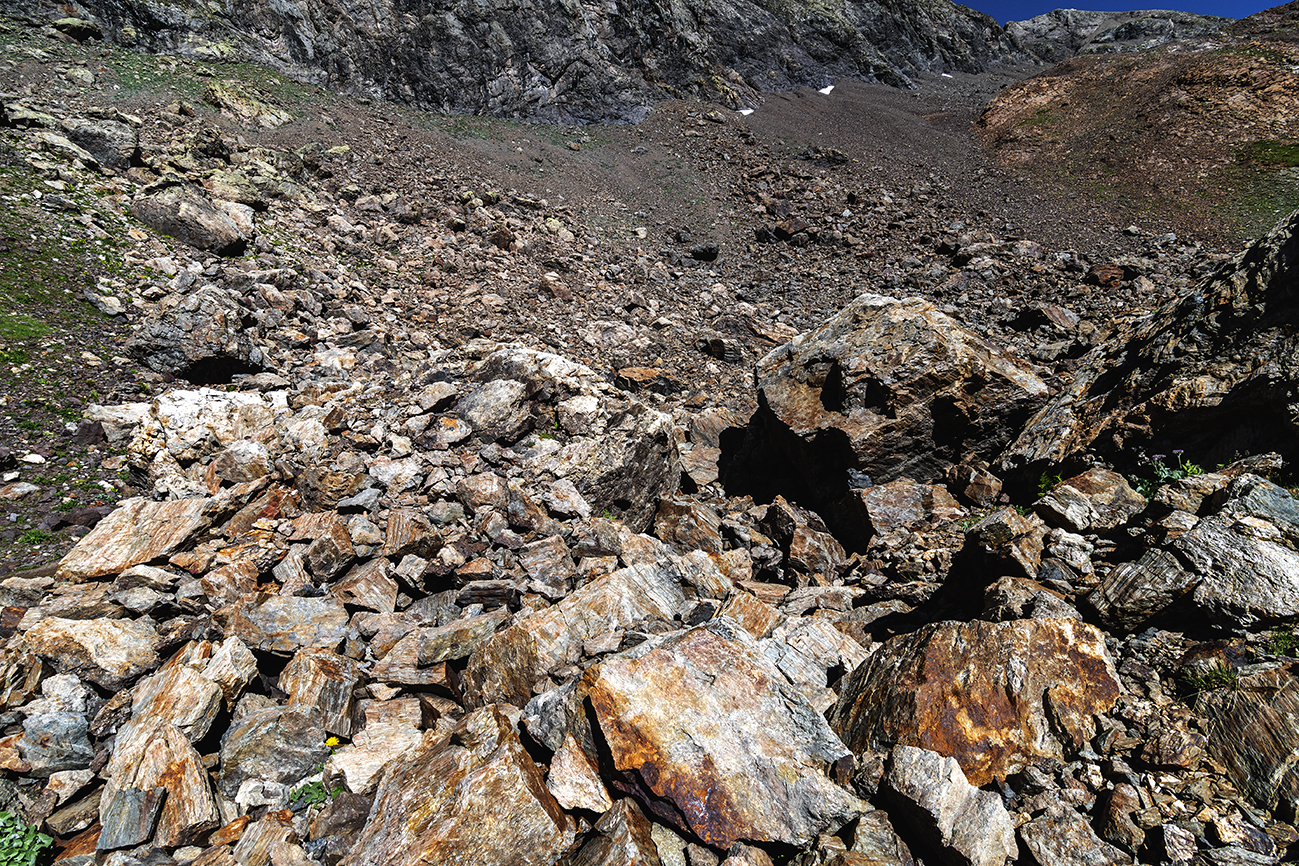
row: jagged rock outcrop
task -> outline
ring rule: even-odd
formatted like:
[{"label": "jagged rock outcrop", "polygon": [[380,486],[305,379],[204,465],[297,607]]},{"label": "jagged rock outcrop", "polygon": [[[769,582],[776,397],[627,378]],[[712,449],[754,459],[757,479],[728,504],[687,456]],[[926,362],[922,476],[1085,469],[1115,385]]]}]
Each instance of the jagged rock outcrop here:
[{"label": "jagged rock outcrop", "polygon": [[1064,462],[1090,450],[1135,468],[1141,449],[1171,453],[1176,449],[1204,466],[1229,461],[1240,454],[1273,451],[1293,460],[1299,423],[1296,413],[1299,373],[1294,366],[1299,285],[1299,210],[1281,221],[1271,232],[1177,300],[1171,301],[1149,316],[1122,327],[1082,362],[1071,384],[1036,412],[1000,459],[1005,470],[1021,470]]},{"label": "jagged rock outcrop", "polygon": [[170,0],[86,0],[76,10],[121,44],[205,59],[251,59],[331,87],[446,112],[583,121],[640,119],[654,101],[694,95],[736,106],[753,104],[758,92],[824,85],[841,76],[904,85],[913,74],[946,70],[976,72],[992,64],[1030,59],[991,17],[944,0],[913,0],[899,5],[857,0],[830,8],[802,0],[792,3],[752,0],[664,0],[594,6],[556,0],[403,6],[395,3],[327,9],[313,0],[274,5],[241,0],[216,13]]},{"label": "jagged rock outcrop", "polygon": [[1011,21],[1006,24],[1006,32],[1018,40],[1021,46],[1042,62],[1056,63],[1078,54],[1142,51],[1176,40],[1214,36],[1234,19],[1169,10],[1154,10],[1107,12],[1061,8],[1023,21]]}]

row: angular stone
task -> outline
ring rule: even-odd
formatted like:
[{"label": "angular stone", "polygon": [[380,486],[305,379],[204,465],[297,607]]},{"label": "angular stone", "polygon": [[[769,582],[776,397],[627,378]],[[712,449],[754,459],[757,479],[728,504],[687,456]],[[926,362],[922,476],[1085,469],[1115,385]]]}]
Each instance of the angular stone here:
[{"label": "angular stone", "polygon": [[437,531],[423,514],[409,509],[393,509],[389,516],[385,532],[385,540],[381,555],[393,561],[399,560],[406,555],[413,554],[427,557],[432,555],[441,544],[441,538]]},{"label": "angular stone", "polygon": [[859,821],[855,831],[851,853],[854,858],[845,860],[838,866],[916,866],[906,843],[898,836],[886,812],[876,810],[864,814]]},{"label": "angular stone", "polygon": [[471,656],[464,677],[465,699],[476,705],[505,700],[521,707],[531,696],[534,682],[561,665],[577,659],[584,642],[653,617],[671,621],[686,600],[673,574],[655,566],[636,566],[615,571],[589,583],[552,606],[523,617],[497,634]]},{"label": "angular stone", "polygon": [[211,499],[189,499],[158,502],[135,498],[119,502],[118,507],[102,520],[59,562],[55,579],[76,581],[117,574],[137,564],[146,563],[172,554],[211,524]]},{"label": "angular stone", "polygon": [[296,840],[297,835],[293,828],[292,813],[288,809],[279,811],[269,811],[258,820],[247,825],[231,853],[234,862],[241,866],[280,866],[274,863],[274,855],[278,847]]},{"label": "angular stone", "polygon": [[1074,811],[1068,810],[1056,815],[1044,815],[1019,826],[1019,836],[1039,866],[1071,866],[1080,862],[1098,866],[1119,866],[1131,863],[1131,858],[1099,838],[1085,819]]},{"label": "angular stone", "polygon": [[214,651],[203,673],[205,677],[215,683],[221,688],[227,708],[233,708],[246,687],[257,674],[257,660],[245,644],[236,637],[230,635]]},{"label": "angular stone", "polygon": [[1240,677],[1234,687],[1214,690],[1198,696],[1195,705],[1197,712],[1207,718],[1208,753],[1226,768],[1227,774],[1238,790],[1257,806],[1270,812],[1285,804],[1299,803],[1299,682],[1291,665],[1287,664]]},{"label": "angular stone", "polygon": [[353,691],[363,676],[356,661],[324,649],[303,649],[297,653],[281,673],[278,687],[289,695],[289,708],[314,708],[320,711],[326,732],[349,738],[352,731],[352,715],[354,707]]},{"label": "angular stone", "polygon": [[513,724],[503,710],[490,705],[465,716],[451,737],[427,735],[422,746],[392,765],[383,774],[369,819],[343,866],[414,866],[435,862],[444,866],[550,866],[573,841],[574,827],[544,786],[541,774],[519,740]]},{"label": "angular stone", "polygon": [[222,705],[224,694],[222,687],[206,676],[212,650],[212,643],[192,641],[181,649],[156,673],[142,680],[134,689],[132,704],[132,718],[163,720],[173,725],[192,742],[198,742],[206,735]]},{"label": "angular stone", "polygon": [[399,588],[397,582],[390,576],[391,562],[385,558],[380,557],[361,564],[331,586],[331,593],[341,602],[374,611],[391,613],[395,609]]},{"label": "angular stone", "polygon": [[568,734],[560,748],[554,753],[546,783],[547,788],[565,810],[581,809],[601,814],[612,808],[613,803],[596,767],[592,763],[573,736]]},{"label": "angular stone", "polygon": [[724,547],[720,532],[721,518],[714,510],[699,502],[686,497],[677,497],[663,500],[659,503],[654,525],[654,535],[681,552],[700,550],[720,553]]},{"label": "angular stone", "polygon": [[633,798],[623,798],[606,811],[596,823],[593,834],[571,860],[573,866],[663,866],[652,834],[651,825]]},{"label": "angular stone", "polygon": [[958,519],[966,513],[942,485],[917,484],[904,479],[872,486],[860,491],[860,497],[874,533],[885,533],[919,524],[947,519]]},{"label": "angular stone", "polygon": [[553,536],[523,546],[518,553],[520,563],[531,579],[543,584],[560,596],[566,593],[576,575],[576,570],[567,546],[562,537]]},{"label": "angular stone", "polygon": [[64,127],[70,141],[88,152],[100,166],[117,171],[124,171],[131,167],[133,159],[139,159],[139,136],[137,131],[127,124],[118,121],[102,119],[93,120],[77,118],[66,123]]},{"label": "angular stone", "polygon": [[39,778],[47,778],[62,771],[81,770],[90,766],[95,754],[88,735],[89,721],[86,716],[83,703],[81,712],[59,711],[34,712],[29,705],[27,717],[23,721],[23,734],[17,743],[19,751],[29,767],[28,772]]},{"label": "angular stone", "polygon": [[204,194],[196,189],[187,187],[171,187],[160,192],[139,198],[131,206],[131,212],[139,219],[161,233],[177,239],[197,249],[227,256],[241,256],[251,239],[231,218],[226,212]]},{"label": "angular stone", "polygon": [[756,370],[760,408],[755,421],[769,431],[772,444],[815,495],[814,509],[840,500],[848,490],[848,469],[868,474],[877,484],[908,477],[925,484],[941,480],[951,466],[995,458],[1017,428],[1044,401],[1049,389],[1030,369],[1007,353],[990,346],[927,301],[863,294],[817,330],[803,334],[759,360]]},{"label": "angular stone", "polygon": [[351,540],[350,533],[340,520],[335,518],[325,524],[305,552],[306,564],[314,576],[325,581],[329,581],[349,566],[356,556]]},{"label": "angular stone", "polygon": [[590,686],[590,700],[615,768],[621,773],[614,785],[634,794],[660,818],[691,832],[708,844],[725,850],[740,840],[805,846],[823,832],[833,832],[865,811],[865,805],[826,776],[827,769],[848,754],[818,713],[787,685],[744,632],[723,621],[682,632],[641,656],[616,657],[603,662]]},{"label": "angular stone", "polygon": [[457,486],[458,497],[467,509],[472,510],[485,506],[490,506],[501,512],[507,511],[509,500],[509,487],[502,477],[493,473],[480,473],[463,478]]},{"label": "angular stone", "polygon": [[228,630],[250,647],[259,650],[287,653],[306,647],[333,649],[341,643],[347,632],[349,618],[341,603],[331,598],[304,598],[259,593],[242,597],[230,615]]},{"label": "angular stone", "polygon": [[30,648],[61,671],[74,674],[109,690],[122,688],[143,673],[157,667],[159,661],[156,650],[160,638],[149,620],[72,620],[50,617],[42,621],[25,634],[25,640]]},{"label": "angular stone", "polygon": [[998,795],[980,790],[969,783],[956,760],[928,750],[899,745],[892,751],[883,784],[890,806],[890,817],[911,831],[910,837],[940,861],[955,866],[1000,866],[1017,855],[1014,825]]},{"label": "angular stone", "polygon": [[509,613],[503,609],[470,617],[461,617],[443,626],[420,629],[418,633],[419,649],[419,664],[426,665],[466,658],[490,638],[509,618]]},{"label": "angular stone", "polygon": [[971,783],[981,785],[1007,776],[1039,756],[1060,759],[1087,744],[1095,730],[1093,716],[1108,710],[1119,696],[1119,683],[1100,630],[1075,620],[1048,619],[1005,622],[938,622],[888,641],[844,681],[839,702],[828,714],[831,725],[855,753],[900,744],[929,749],[956,759]]},{"label": "angular stone", "polygon": [[227,799],[234,800],[245,780],[273,781],[286,784],[297,781],[311,774],[329,755],[320,713],[311,708],[288,709],[272,706],[251,713],[235,721],[223,736],[220,752],[220,762],[215,778],[217,787]]},{"label": "angular stone", "polygon": [[349,790],[355,793],[369,792],[377,781],[380,773],[388,763],[410,752],[423,742],[424,713],[420,700],[414,696],[371,702],[365,706],[363,728],[355,734],[351,743],[336,750],[327,763],[327,772],[341,774]]},{"label": "angular stone", "polygon": [[1065,480],[1057,485],[1034,505],[1034,510],[1048,522],[1075,532],[1104,532],[1118,527],[1145,508],[1147,502],[1130,487],[1123,475],[1096,466],[1082,474]]},{"label": "angular stone", "polygon": [[171,848],[189,844],[202,832],[216,828],[220,821],[209,778],[198,753],[181,731],[167,721],[144,719],[131,721],[118,732],[114,750],[105,772],[108,778],[101,800],[100,816],[104,826],[98,845],[100,851],[141,843],[151,835],[145,831],[149,809],[135,807],[137,801],[148,807],[151,798],[160,799],[160,808],[156,813],[156,830],[151,833],[155,845]]}]

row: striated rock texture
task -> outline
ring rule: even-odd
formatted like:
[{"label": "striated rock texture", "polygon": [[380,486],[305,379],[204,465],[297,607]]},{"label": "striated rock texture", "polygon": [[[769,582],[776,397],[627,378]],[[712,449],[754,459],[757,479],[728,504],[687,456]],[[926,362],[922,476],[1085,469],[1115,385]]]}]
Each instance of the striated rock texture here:
[{"label": "striated rock texture", "polygon": [[975,786],[1002,779],[1038,757],[1060,758],[1086,744],[1093,730],[1093,717],[1108,710],[1119,696],[1119,684],[1099,629],[1070,619],[1046,619],[1005,622],[936,623],[887,642],[846,679],[840,700],[828,715],[831,725],[854,752],[895,744],[913,745],[955,758]]},{"label": "striated rock texture", "polygon": [[1167,452],[1181,448],[1205,465],[1231,460],[1236,454],[1276,451],[1289,461],[1295,459],[1299,414],[1295,397],[1299,376],[1293,361],[1299,346],[1294,333],[1299,314],[1299,216],[1298,210],[1180,299],[1170,302],[1149,317],[1119,328],[1112,338],[1086,358],[1071,384],[1037,412],[1003,456],[1002,466],[1009,470],[1059,463],[1089,450],[1132,462],[1139,446]]},{"label": "striated rock texture", "polygon": [[823,85],[840,76],[903,85],[916,73],[950,71],[978,72],[995,63],[1031,60],[991,17],[945,0],[910,0],[902,3],[850,2],[830,6],[804,0],[662,0],[583,5],[569,0],[536,0],[415,4],[395,3],[330,5],[308,0],[275,5],[237,0],[217,10],[166,0],[90,0],[75,7],[115,41],[149,50],[212,60],[252,59],[331,87],[445,112],[535,117],[559,121],[637,120],[660,99],[695,95],[735,106],[754,103],[757,92]]}]

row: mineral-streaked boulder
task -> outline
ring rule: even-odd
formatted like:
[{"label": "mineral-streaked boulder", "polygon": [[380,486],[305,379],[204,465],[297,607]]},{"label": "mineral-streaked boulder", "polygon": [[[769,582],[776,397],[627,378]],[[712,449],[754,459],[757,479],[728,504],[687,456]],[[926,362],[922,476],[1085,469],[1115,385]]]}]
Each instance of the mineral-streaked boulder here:
[{"label": "mineral-streaked boulder", "polygon": [[302,708],[288,709],[273,706],[249,714],[230,727],[223,736],[220,753],[220,763],[215,780],[218,788],[226,798],[233,800],[246,780],[270,781],[290,784],[309,775],[330,755],[325,743],[326,735],[321,723],[322,717],[319,710]]},{"label": "mineral-streaked boulder", "polygon": [[1234,687],[1215,690],[1199,696],[1194,706],[1208,718],[1208,751],[1213,758],[1224,765],[1236,787],[1259,807],[1271,811],[1280,803],[1288,805],[1299,801],[1299,682],[1292,664],[1270,666],[1266,669],[1241,677]]},{"label": "mineral-streaked boulder", "polygon": [[1044,815],[1020,825],[1019,834],[1025,846],[1040,866],[1069,866],[1081,862],[1094,866],[1121,866],[1132,862],[1131,858],[1099,838],[1084,817],[1069,809],[1057,815]]},{"label": "mineral-streaked boulder", "polygon": [[952,866],[999,866],[1017,855],[1014,826],[999,795],[980,790],[969,783],[956,760],[929,750],[899,745],[892,752],[883,784],[893,820],[913,831],[911,838],[933,852],[939,860]]},{"label": "mineral-streaked boulder", "polygon": [[157,667],[159,661],[157,653],[159,637],[151,621],[111,620],[107,619],[73,620],[51,617],[43,620],[25,634],[26,642],[33,651],[65,673],[73,673],[106,689],[115,690],[128,684],[141,674]]},{"label": "mineral-streaked boulder", "polygon": [[790,482],[807,490],[806,502],[833,506],[849,492],[852,472],[866,475],[877,484],[907,477],[926,484],[941,480],[952,465],[996,457],[1022,422],[1042,403],[1049,389],[1024,363],[986,343],[927,301],[863,294],[818,329],[804,333],[765,356],[755,367],[760,409],[751,423],[778,460],[787,460],[797,479]]},{"label": "mineral-streaked boulder", "polygon": [[641,655],[634,652],[603,662],[590,685],[589,698],[618,776],[613,785],[637,796],[662,820],[678,823],[710,845],[726,850],[740,840],[805,846],[821,833],[833,832],[865,811],[865,804],[827,777],[828,769],[849,754],[821,717],[762,656],[747,633],[724,620],[683,632]]},{"label": "mineral-streaked boulder", "polygon": [[414,866],[425,862],[448,866],[506,866],[548,866],[574,841],[574,826],[546,789],[541,772],[521,744],[507,707],[486,706],[465,717],[450,736],[426,734],[424,744],[388,768],[382,776],[370,816],[344,866]]},{"label": "mineral-streaked boulder", "polygon": [[606,810],[595,824],[594,833],[572,859],[573,866],[663,866],[652,833],[652,825],[632,798],[623,798]]},{"label": "mineral-streaked boulder", "polygon": [[1057,485],[1035,504],[1035,512],[1048,522],[1075,532],[1107,531],[1121,525],[1146,506],[1145,500],[1130,487],[1125,478],[1117,473],[1098,467],[1063,481]]},{"label": "mineral-streaked boulder", "polygon": [[258,593],[243,596],[232,610],[228,627],[230,632],[252,648],[286,653],[305,648],[335,649],[346,635],[349,618],[342,604],[333,598],[311,598]]},{"label": "mineral-streaked boulder", "polygon": [[1038,757],[1062,758],[1086,745],[1095,730],[1094,716],[1109,709],[1119,696],[1119,683],[1101,631],[1071,618],[998,622],[937,622],[888,641],[846,679],[839,702],[828,715],[831,725],[854,752],[900,744],[928,749],[957,760],[972,784],[981,785],[1007,776]]},{"label": "mineral-streaked boulder", "polygon": [[70,580],[93,578],[117,574],[137,564],[146,563],[175,552],[210,525],[213,516],[211,500],[197,499],[155,502],[140,497],[118,502],[118,507],[102,520],[60,561],[56,575],[59,579]]}]

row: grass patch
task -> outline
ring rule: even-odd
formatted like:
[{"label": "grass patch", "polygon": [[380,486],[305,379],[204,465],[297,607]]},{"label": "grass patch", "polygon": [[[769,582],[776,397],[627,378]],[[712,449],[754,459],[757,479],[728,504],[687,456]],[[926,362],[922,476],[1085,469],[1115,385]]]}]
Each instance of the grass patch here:
[{"label": "grass patch", "polygon": [[1273,140],[1260,140],[1245,146],[1238,151],[1237,162],[1244,164],[1254,164],[1269,167],[1288,168],[1299,167],[1299,143],[1289,143]]}]

